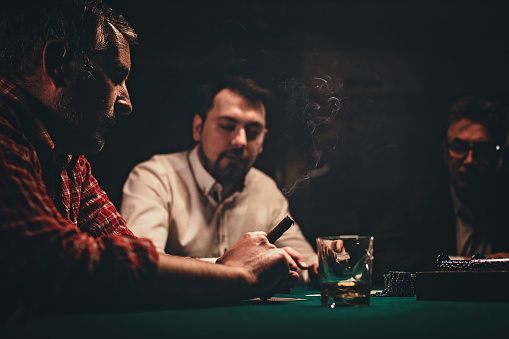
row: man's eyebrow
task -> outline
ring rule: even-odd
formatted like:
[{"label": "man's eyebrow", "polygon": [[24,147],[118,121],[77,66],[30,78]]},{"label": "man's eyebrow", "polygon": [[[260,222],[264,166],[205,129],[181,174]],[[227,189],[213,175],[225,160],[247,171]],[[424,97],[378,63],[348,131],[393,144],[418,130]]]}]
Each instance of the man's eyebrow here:
[{"label": "man's eyebrow", "polygon": [[227,116],[220,116],[216,118],[218,119],[216,120],[223,121],[227,121],[237,123],[238,121],[237,119]]},{"label": "man's eyebrow", "polygon": [[[240,122],[236,119],[232,117],[228,116],[220,116],[216,118],[219,121],[225,121],[234,123],[238,123]],[[246,126],[253,127],[258,127],[263,128],[263,124],[257,121],[253,121],[246,123]]]},{"label": "man's eyebrow", "polygon": [[111,74],[115,74],[116,76],[120,76],[124,78],[127,80],[130,74],[130,70],[129,67],[117,59],[113,60],[106,60],[103,67]]}]

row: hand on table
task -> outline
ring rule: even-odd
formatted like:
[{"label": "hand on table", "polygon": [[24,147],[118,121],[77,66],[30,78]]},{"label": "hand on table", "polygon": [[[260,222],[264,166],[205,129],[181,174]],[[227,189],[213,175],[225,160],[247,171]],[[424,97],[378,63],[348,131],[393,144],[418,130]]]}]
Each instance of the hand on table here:
[{"label": "hand on table", "polygon": [[245,234],[222,256],[217,259],[216,263],[231,266],[241,267],[247,270],[255,295],[263,299],[267,299],[279,291],[285,286],[294,286],[298,279],[297,267],[303,268],[301,263],[303,259],[298,252],[286,249],[279,249],[268,241],[265,232],[250,232]]},{"label": "hand on table", "polygon": [[319,283],[318,270],[318,263],[314,263],[310,265],[309,266],[308,270],[309,276],[309,282],[312,287],[316,289],[319,289],[320,287]]}]

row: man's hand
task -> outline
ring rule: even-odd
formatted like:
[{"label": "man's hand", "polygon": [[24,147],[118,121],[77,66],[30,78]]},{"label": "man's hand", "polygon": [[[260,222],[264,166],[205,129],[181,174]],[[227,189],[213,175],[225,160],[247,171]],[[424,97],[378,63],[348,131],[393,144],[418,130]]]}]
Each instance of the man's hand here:
[{"label": "man's hand", "polygon": [[[307,270],[309,275],[309,280],[310,284],[314,287],[319,287],[318,276],[318,263],[307,264],[304,259],[302,255],[297,251],[290,247],[285,247],[281,248],[289,254],[300,269]],[[281,292],[288,293],[295,285],[297,281],[293,285],[289,285]],[[344,251],[342,239],[341,242],[336,248]]]},{"label": "man's hand", "polygon": [[[279,249],[269,242],[265,232],[251,232],[243,235],[224,255],[217,259],[216,263],[231,266],[240,267],[246,269],[249,276],[250,283],[254,290],[253,297],[257,296],[263,299],[268,299],[287,284],[294,286],[298,279],[297,267],[302,267],[303,258],[296,251]],[[299,264],[296,263],[292,256],[296,258]]]},{"label": "man's hand", "polygon": [[285,251],[290,258],[289,259],[293,263],[290,267],[290,276],[288,282],[282,288],[279,292],[284,293],[289,293],[294,286],[298,283],[299,279],[299,275],[297,271],[297,267],[303,270],[308,270],[310,266],[306,263],[303,256],[299,252],[294,249],[289,247],[280,248]]},{"label": "man's hand", "polygon": [[309,277],[309,281],[312,287],[316,289],[319,289],[320,285],[319,284],[318,267],[318,263],[314,263],[310,265],[309,266],[308,271]]}]

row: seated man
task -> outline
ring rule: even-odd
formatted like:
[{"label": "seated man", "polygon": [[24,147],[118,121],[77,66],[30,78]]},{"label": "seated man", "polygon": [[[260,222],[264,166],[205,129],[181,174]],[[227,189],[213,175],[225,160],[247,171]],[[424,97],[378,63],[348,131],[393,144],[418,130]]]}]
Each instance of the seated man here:
[{"label": "seated man", "polygon": [[379,213],[371,213],[377,222],[373,233],[379,245],[376,254],[375,267],[377,272],[384,273],[390,270],[418,271],[435,269],[437,256],[442,253],[457,259],[469,258],[477,252],[489,257],[509,257],[509,196],[507,174],[501,164],[507,140],[507,133],[502,113],[493,102],[476,97],[469,96],[458,101],[451,107],[444,125],[443,136],[443,162],[436,173],[431,174],[426,180],[408,184],[403,188],[386,197],[377,206]]},{"label": "seated man", "polygon": [[82,154],[98,152],[102,149],[107,131],[121,115],[128,115],[132,109],[126,82],[131,66],[130,47],[136,40],[136,34],[124,19],[99,0],[3,0],[0,6],[0,148],[0,323],[9,323],[52,312],[62,312],[71,310],[128,309],[157,305],[228,302],[258,296],[266,299],[287,283],[294,284],[298,279],[297,266],[303,259],[298,254],[280,249],[269,243],[264,232],[247,233],[213,264],[194,259],[158,254],[150,240],[135,238],[91,173],[90,164]]},{"label": "seated man", "polygon": [[[193,137],[197,144],[193,149],[177,153],[157,155],[135,167],[130,174],[124,186],[121,213],[135,235],[151,238],[159,252],[201,258],[218,258],[238,240],[243,233],[251,231],[268,231],[286,216],[290,214],[287,200],[270,177],[252,166],[263,149],[263,142],[267,132],[266,125],[267,90],[261,88],[252,80],[234,76],[221,79],[204,90],[204,106],[201,112],[195,115],[192,128]],[[279,247],[290,247],[301,253],[308,264],[313,265],[315,272],[317,259],[315,252],[303,235],[298,225],[294,225],[275,243]]]},{"label": "seated man", "polygon": [[502,235],[509,235],[509,216],[506,212],[508,208],[508,195],[499,172],[502,162],[504,150],[507,145],[507,133],[504,118],[494,103],[483,99],[472,97],[467,97],[455,104],[452,108],[447,127],[444,143],[444,157],[447,168],[453,209],[455,217],[455,250],[452,254],[460,256],[470,256],[476,253],[482,253],[489,257],[507,256],[509,249],[509,240]]}]

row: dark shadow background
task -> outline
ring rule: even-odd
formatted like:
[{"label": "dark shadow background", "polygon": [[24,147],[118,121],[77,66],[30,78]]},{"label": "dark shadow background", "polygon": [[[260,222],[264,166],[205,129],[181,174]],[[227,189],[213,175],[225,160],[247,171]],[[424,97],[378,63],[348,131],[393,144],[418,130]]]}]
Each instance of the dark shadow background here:
[{"label": "dark shadow background", "polygon": [[[293,192],[288,197],[295,217],[312,243],[316,235],[355,232],[371,196],[425,178],[441,164],[440,126],[444,110],[458,97],[471,93],[487,95],[505,102],[509,87],[509,54],[507,9],[503,2],[473,1],[246,1],[186,1],[176,2],[115,0],[108,2],[127,18],[140,35],[140,44],[132,50],[132,71],[128,84],[134,109],[130,117],[121,121],[108,137],[107,145],[101,153],[89,157],[96,177],[118,208],[121,198],[122,185],[133,166],[157,153],[178,151],[192,146],[191,121],[195,108],[195,86],[215,73],[234,72],[254,77],[274,92],[276,100],[268,118],[269,132],[264,151],[255,165],[275,178],[281,188]],[[340,110],[335,114],[335,98],[340,99]]]}]

